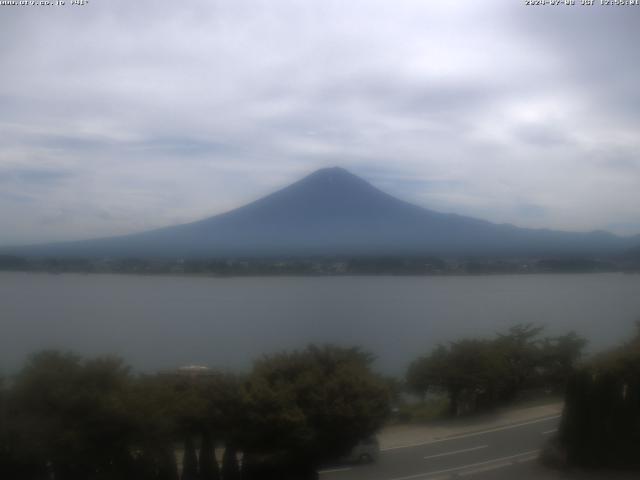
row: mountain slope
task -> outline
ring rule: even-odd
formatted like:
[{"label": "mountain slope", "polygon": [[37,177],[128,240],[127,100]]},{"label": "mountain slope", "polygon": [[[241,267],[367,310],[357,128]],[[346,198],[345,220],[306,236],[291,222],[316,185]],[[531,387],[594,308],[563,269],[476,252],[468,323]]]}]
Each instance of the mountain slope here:
[{"label": "mountain slope", "polygon": [[504,255],[593,254],[614,253],[633,244],[634,240],[617,237],[605,232],[575,233],[517,228],[511,225],[500,225],[468,217],[440,213],[412,205],[382,192],[365,181],[341,168],[321,169],[285,188],[236,210],[195,222],[127,236],[27,247],[11,250],[23,254],[60,256],[153,257],[195,257],[360,254]]}]

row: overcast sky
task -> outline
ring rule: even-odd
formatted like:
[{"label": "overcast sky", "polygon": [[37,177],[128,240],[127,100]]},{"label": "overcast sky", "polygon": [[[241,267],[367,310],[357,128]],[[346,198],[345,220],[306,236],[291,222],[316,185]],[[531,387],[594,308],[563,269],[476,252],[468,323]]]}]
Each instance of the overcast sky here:
[{"label": "overcast sky", "polygon": [[422,206],[524,226],[579,230],[606,229],[622,234],[640,234],[640,7],[524,6],[524,1],[233,0],[145,1],[90,0],[87,6],[72,6],[69,0],[65,6],[0,6],[0,244],[86,238],[132,232],[199,219],[240,206],[324,166],[343,166],[392,194]]}]

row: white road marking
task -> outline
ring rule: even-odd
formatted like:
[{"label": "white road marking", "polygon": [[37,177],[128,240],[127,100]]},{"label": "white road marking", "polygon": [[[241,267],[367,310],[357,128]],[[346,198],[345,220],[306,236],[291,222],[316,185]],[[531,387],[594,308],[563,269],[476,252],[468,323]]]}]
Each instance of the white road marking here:
[{"label": "white road marking", "polygon": [[352,467],[343,467],[345,468],[340,468],[330,469],[318,471],[318,474],[325,474],[334,473],[352,470]]},{"label": "white road marking", "polygon": [[556,415],[521,423],[509,425],[471,433],[458,435],[439,439],[398,446],[384,448],[380,451],[389,451],[420,446],[438,443],[476,436],[494,432],[506,430],[543,422],[561,417],[561,415]]},{"label": "white road marking", "polygon": [[541,433],[542,435],[546,435],[551,434],[557,432],[557,429],[551,429],[553,430],[548,430]]},{"label": "white road marking", "polygon": [[532,461],[536,459],[535,455],[529,458],[518,459],[514,462],[503,462],[487,466],[484,466],[460,473],[457,475],[461,477],[473,475],[503,468],[514,464],[515,463],[520,464]]},{"label": "white road marking", "polygon": [[463,453],[488,448],[488,445],[483,445],[481,446],[473,447],[454,451],[443,453],[427,456],[424,457],[424,459],[430,459],[435,458]]},{"label": "white road marking", "polygon": [[[495,464],[495,468],[507,466],[511,464],[508,460],[512,460],[516,458],[539,453],[539,450],[532,450],[513,455],[465,465],[456,467],[406,476],[393,478],[388,480],[409,480],[423,478],[453,472],[458,472],[472,468],[479,467],[491,464]],[[474,472],[467,472],[467,475],[472,473]]]}]

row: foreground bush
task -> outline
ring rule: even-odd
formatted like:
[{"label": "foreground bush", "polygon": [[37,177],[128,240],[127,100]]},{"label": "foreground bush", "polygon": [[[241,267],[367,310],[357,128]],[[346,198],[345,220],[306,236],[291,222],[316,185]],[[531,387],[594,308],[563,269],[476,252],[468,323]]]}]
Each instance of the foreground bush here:
[{"label": "foreground bush", "polygon": [[[314,478],[318,464],[345,453],[361,439],[375,432],[381,425],[388,411],[389,395],[386,386],[370,369],[371,357],[360,350],[328,347],[310,347],[303,351],[270,356],[258,361],[250,375],[244,378],[209,371],[187,375],[177,372],[156,375],[134,376],[122,361],[114,358],[84,359],[76,355],[50,351],[35,354],[11,383],[0,382],[0,478],[23,480],[161,480],[243,480],[276,478],[280,480]],[[224,447],[224,457],[220,466],[214,452],[216,446]],[[181,466],[176,463],[176,451],[181,451]],[[242,471],[237,460],[245,453]]]},{"label": "foreground bush", "polygon": [[582,353],[586,341],[574,333],[556,337],[541,337],[542,328],[529,325],[519,325],[492,339],[465,339],[439,346],[430,353],[416,360],[410,365],[406,375],[408,389],[424,398],[427,393],[445,394],[449,401],[449,415],[454,416],[494,407],[513,400],[526,389],[543,389],[548,392],[563,390],[567,380]]},{"label": "foreground bush", "polygon": [[599,356],[571,376],[566,392],[565,407],[557,441],[563,457],[568,464],[574,465],[608,467],[640,467],[640,323],[634,339],[623,346]]},{"label": "foreground bush", "polygon": [[[360,440],[375,433],[382,425],[389,412],[389,393],[383,380],[370,370],[371,356],[359,350],[334,347],[317,348],[312,346],[303,351],[269,356],[257,362],[247,385],[248,425],[244,451],[256,473],[251,478],[303,480],[316,477],[315,472],[322,463],[346,454]],[[266,470],[260,473],[261,465]]]}]

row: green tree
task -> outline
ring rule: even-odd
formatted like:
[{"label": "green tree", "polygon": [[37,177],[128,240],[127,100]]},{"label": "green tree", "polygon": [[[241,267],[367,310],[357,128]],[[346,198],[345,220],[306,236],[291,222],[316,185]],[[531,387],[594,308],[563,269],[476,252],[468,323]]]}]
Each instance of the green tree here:
[{"label": "green tree", "polygon": [[119,359],[105,358],[83,361],[75,355],[48,351],[32,356],[16,379],[9,408],[15,421],[17,434],[15,440],[24,455],[29,457],[29,463],[43,469],[45,464],[52,475],[61,480],[117,478],[128,479],[132,469],[132,459],[129,448],[130,440],[133,434],[131,416],[126,403],[126,393],[130,381],[129,370]]},{"label": "green tree", "polygon": [[551,390],[560,391],[564,391],[567,380],[575,369],[578,362],[582,356],[588,341],[574,332],[569,332],[568,334],[551,338],[545,338],[541,346],[541,379],[545,387]]},{"label": "green tree", "polygon": [[200,480],[220,480],[220,473],[218,464],[215,455],[214,444],[210,433],[206,431],[202,435],[202,439],[199,458],[198,457],[199,464]]},{"label": "green tree", "polygon": [[564,409],[559,432],[558,441],[570,464],[600,467],[604,466],[617,467],[640,467],[640,459],[637,454],[640,449],[640,323],[636,335],[627,343],[596,356],[578,368],[571,375],[567,384]]},{"label": "green tree", "polygon": [[508,366],[504,357],[492,341],[482,340],[462,340],[451,343],[448,347],[440,345],[429,355],[416,360],[409,368],[407,376],[407,383],[412,386],[413,391],[424,393],[428,390],[445,392],[449,400],[450,415],[454,416],[483,407],[488,407],[493,405],[504,389],[504,381]]},{"label": "green tree", "polygon": [[254,459],[262,458],[264,464],[279,458],[278,465],[285,465],[283,475],[297,475],[300,480],[313,476],[317,465],[346,453],[360,440],[374,433],[381,426],[389,411],[389,395],[382,379],[371,372],[372,357],[356,348],[322,347],[310,346],[305,350],[267,356],[257,362],[246,385],[247,405],[247,435],[242,439],[244,452]]},{"label": "green tree", "polygon": [[[418,394],[423,398],[429,390],[434,391],[448,391],[447,383],[449,374],[450,350],[447,346],[440,344],[428,355],[421,357],[410,364],[406,378],[406,382],[409,389],[414,393]],[[453,392],[454,396],[457,393]]]},{"label": "green tree", "polygon": [[180,397],[167,377],[162,375],[143,375],[134,380],[130,389],[128,402],[130,410],[135,420],[134,427],[135,436],[132,440],[132,447],[137,453],[136,458],[141,477],[162,480],[178,480],[178,475],[173,443],[181,437],[180,422]]},{"label": "green tree", "polygon": [[181,480],[198,480],[198,461],[194,443],[191,436],[187,436],[184,446],[183,468],[182,473]]},{"label": "green tree", "polygon": [[201,426],[216,438],[236,445],[238,441],[237,436],[246,414],[245,398],[243,388],[244,379],[240,376],[215,372],[211,372],[198,380],[198,391],[204,402],[202,412]]},{"label": "green tree", "polygon": [[442,375],[443,387],[449,392],[451,414],[455,415],[464,412],[475,411],[480,407],[488,407],[493,406],[504,387],[504,379],[507,367],[504,358],[494,347],[492,342],[483,340],[463,340],[450,345],[448,362]]},{"label": "green tree", "polygon": [[166,461],[170,458],[165,452],[173,442],[184,442],[187,438],[202,437],[201,453],[199,461],[200,467],[192,468],[189,455],[186,459],[186,475],[191,476],[195,470],[201,475],[213,476],[217,475],[218,467],[212,451],[208,453],[207,441],[211,443],[212,435],[221,440],[233,439],[245,410],[242,401],[240,379],[235,376],[208,371],[201,374],[189,375],[174,373],[145,376],[141,377],[134,382],[134,411],[139,412],[136,417],[139,421],[136,430],[139,434],[137,445],[144,454],[141,461],[149,463],[157,470],[161,464],[171,473],[175,467]]},{"label": "green tree", "polygon": [[448,396],[451,416],[493,406],[501,402],[511,401],[525,389],[543,386],[561,388],[582,354],[586,341],[573,332],[557,337],[539,338],[544,328],[527,323],[510,328],[508,332],[490,340],[466,339],[437,347],[428,355],[419,358],[410,364],[406,374],[406,385],[410,391],[424,397],[427,392],[445,392]]},{"label": "green tree", "polygon": [[223,480],[238,480],[241,478],[240,469],[237,458],[237,449],[230,443],[225,446],[222,463],[222,469],[221,471]]},{"label": "green tree", "polygon": [[0,376],[0,478],[9,478],[10,471],[10,466],[12,462],[12,452],[10,446],[10,441],[8,419],[8,393],[5,384],[4,378]]},{"label": "green tree", "polygon": [[528,323],[515,325],[505,334],[499,334],[495,346],[500,349],[506,363],[507,370],[502,395],[506,401],[512,400],[522,389],[533,381],[537,373],[537,369],[541,364],[541,340],[539,336],[545,328]]},{"label": "green tree", "polygon": [[152,477],[160,480],[178,480],[178,473],[174,451],[172,445],[168,444],[162,446],[159,452],[159,460],[156,474]]}]

